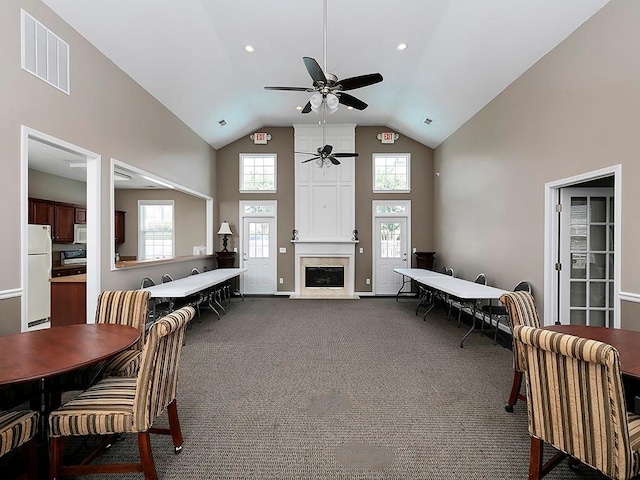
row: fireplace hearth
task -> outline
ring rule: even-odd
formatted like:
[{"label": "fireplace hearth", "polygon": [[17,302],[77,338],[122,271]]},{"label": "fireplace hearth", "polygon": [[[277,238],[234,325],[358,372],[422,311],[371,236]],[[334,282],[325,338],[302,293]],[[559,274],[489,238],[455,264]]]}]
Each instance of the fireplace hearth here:
[{"label": "fireplace hearth", "polygon": [[311,266],[307,265],[305,268],[305,288],[344,288],[344,266]]}]

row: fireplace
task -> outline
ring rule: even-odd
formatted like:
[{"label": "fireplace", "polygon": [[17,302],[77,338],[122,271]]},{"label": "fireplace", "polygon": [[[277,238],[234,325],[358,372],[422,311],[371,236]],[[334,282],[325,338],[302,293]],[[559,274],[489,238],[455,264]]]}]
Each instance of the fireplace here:
[{"label": "fireplace", "polygon": [[319,266],[305,265],[305,288],[344,288],[344,266]]},{"label": "fireplace", "polygon": [[296,274],[295,279],[296,289],[295,294],[290,298],[343,299],[349,299],[360,298],[354,293],[355,277],[354,261],[355,241],[336,241],[330,242],[297,240],[295,244],[296,252]]}]

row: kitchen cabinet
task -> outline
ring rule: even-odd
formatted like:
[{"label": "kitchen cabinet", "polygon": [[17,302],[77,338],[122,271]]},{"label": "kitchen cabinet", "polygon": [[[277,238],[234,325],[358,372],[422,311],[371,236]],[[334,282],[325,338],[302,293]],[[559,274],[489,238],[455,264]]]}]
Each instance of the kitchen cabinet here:
[{"label": "kitchen cabinet", "polygon": [[54,213],[54,205],[52,202],[30,198],[28,202],[28,224],[53,225]]},{"label": "kitchen cabinet", "polygon": [[125,243],[125,213],[127,212],[121,211],[114,211],[114,225],[115,239],[115,243]]},{"label": "kitchen cabinet", "polygon": [[28,203],[28,223],[33,224],[50,225],[52,238],[53,243],[73,243],[74,239],[74,223],[86,223],[86,207],[47,200],[29,198]]},{"label": "kitchen cabinet", "polygon": [[86,275],[73,275],[64,277],[51,279],[51,306],[50,321],[51,327],[73,324],[79,324],[86,323]]},{"label": "kitchen cabinet", "polygon": [[86,274],[86,266],[76,266],[72,267],[58,268],[53,269],[51,274],[52,278],[64,277],[66,276],[82,274]]},{"label": "kitchen cabinet", "polygon": [[52,232],[54,243],[73,243],[74,237],[75,207],[68,205],[55,203],[54,206],[54,220]]},{"label": "kitchen cabinet", "polygon": [[74,208],[75,214],[75,223],[78,224],[86,224],[86,221],[87,211],[85,207],[76,207]]}]

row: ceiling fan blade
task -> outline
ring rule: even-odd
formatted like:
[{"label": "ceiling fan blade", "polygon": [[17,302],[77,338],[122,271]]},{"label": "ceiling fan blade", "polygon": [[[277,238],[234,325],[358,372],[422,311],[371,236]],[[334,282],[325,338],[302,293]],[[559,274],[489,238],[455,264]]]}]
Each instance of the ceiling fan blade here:
[{"label": "ceiling fan blade", "polygon": [[337,83],[342,86],[343,91],[356,89],[375,84],[380,82],[384,79],[380,73],[374,73],[370,74],[347,78],[348,79],[339,80]]},{"label": "ceiling fan blade", "polygon": [[[311,89],[304,87],[282,87],[278,86],[272,87],[268,86],[263,88],[266,90],[271,90],[292,91],[300,91],[305,92]],[[313,91],[313,89],[310,90]]]},{"label": "ceiling fan blade", "polygon": [[308,71],[315,84],[316,83],[321,82],[325,85],[327,82],[326,76],[319,65],[316,60],[310,57],[303,57],[303,60]]},{"label": "ceiling fan blade", "polygon": [[336,159],[335,156],[328,156],[329,160],[335,165],[340,165],[341,162]]},{"label": "ceiling fan blade", "polygon": [[311,161],[320,159],[321,157],[319,156],[315,156],[317,157],[313,157],[306,160],[304,160],[300,163],[306,163]]},{"label": "ceiling fan blade", "polygon": [[294,151],[295,154],[309,155],[316,156],[319,154],[316,152],[306,152]]},{"label": "ceiling fan blade", "polygon": [[350,106],[358,110],[362,110],[366,109],[368,105],[364,102],[353,96],[346,93],[339,93],[338,95],[339,99],[339,103],[346,106]]},{"label": "ceiling fan blade", "polygon": [[304,107],[301,112],[302,113],[304,114],[309,113],[312,111],[311,104],[310,100]]},{"label": "ceiling fan blade", "polygon": [[333,146],[331,145],[326,145],[322,147],[322,149],[318,152],[322,155],[326,157],[326,156],[330,155],[333,149]]},{"label": "ceiling fan blade", "polygon": [[359,156],[358,153],[335,153],[331,155],[334,157],[342,158],[353,157],[357,157]]}]

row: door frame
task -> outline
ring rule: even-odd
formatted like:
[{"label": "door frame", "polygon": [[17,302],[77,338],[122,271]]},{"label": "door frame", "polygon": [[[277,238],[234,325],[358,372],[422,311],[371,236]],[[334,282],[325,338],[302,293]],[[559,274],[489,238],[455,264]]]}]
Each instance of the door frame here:
[{"label": "door frame", "polygon": [[[274,296],[278,290],[278,254],[277,231],[278,227],[277,210],[277,200],[251,201],[241,201],[238,202],[239,207],[238,230],[239,241],[238,244],[238,250],[239,266],[244,267],[243,249],[244,247],[244,222],[245,218],[251,218],[256,217],[273,218],[275,222],[275,228],[272,234],[273,241],[274,257],[274,276],[273,280],[274,290]],[[246,207],[257,206],[271,208],[274,209],[271,212],[245,213]],[[244,293],[244,276],[243,274],[241,285],[242,290]]]},{"label": "door frame", "polygon": [[101,182],[101,155],[21,124],[21,204],[20,208],[21,242],[22,247],[21,258],[21,331],[27,331],[27,317],[26,313],[27,305],[27,248],[26,244],[28,219],[28,147],[29,139],[34,139],[51,145],[87,157],[86,169],[87,177],[86,187],[87,213],[87,242],[93,246],[87,251],[86,312],[87,323],[94,323],[97,298],[101,290],[100,280],[101,276],[100,264],[101,244],[100,188]]},{"label": "door frame", "polygon": [[545,183],[544,253],[544,296],[543,325],[551,325],[559,306],[558,289],[559,285],[558,276],[554,265],[558,262],[560,229],[556,207],[560,200],[560,188],[577,186],[582,183],[610,176],[614,176],[614,288],[614,328],[620,328],[620,281],[622,249],[621,251],[622,211],[622,164],[612,166],[562,179]]},{"label": "door frame", "polygon": [[[371,247],[371,256],[372,260],[371,267],[371,291],[375,296],[376,274],[376,251],[375,242],[377,241],[375,233],[376,231],[376,219],[381,217],[398,218],[405,217],[407,228],[407,252],[408,264],[407,269],[411,266],[412,245],[411,226],[412,221],[411,212],[411,200],[372,200],[372,223],[371,236],[372,240]],[[401,206],[405,208],[404,212],[395,213],[393,212],[377,213],[377,206]]]}]

